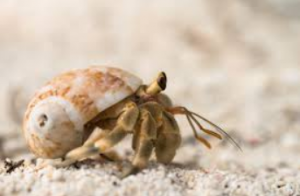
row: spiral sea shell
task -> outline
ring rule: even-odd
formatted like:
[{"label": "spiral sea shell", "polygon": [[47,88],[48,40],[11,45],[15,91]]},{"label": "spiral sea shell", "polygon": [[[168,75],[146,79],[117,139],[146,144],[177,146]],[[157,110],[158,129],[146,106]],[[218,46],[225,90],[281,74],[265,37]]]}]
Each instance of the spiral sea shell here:
[{"label": "spiral sea shell", "polygon": [[71,150],[81,145],[83,141],[83,133],[84,125],[104,110],[117,103],[136,92],[136,91],[142,83],[141,79],[123,70],[115,68],[98,66],[88,68],[70,71],[60,75],[54,78],[37,92],[29,104],[24,119],[23,128],[23,132],[26,141],[31,151],[39,157],[48,158],[57,158],[61,157]]}]

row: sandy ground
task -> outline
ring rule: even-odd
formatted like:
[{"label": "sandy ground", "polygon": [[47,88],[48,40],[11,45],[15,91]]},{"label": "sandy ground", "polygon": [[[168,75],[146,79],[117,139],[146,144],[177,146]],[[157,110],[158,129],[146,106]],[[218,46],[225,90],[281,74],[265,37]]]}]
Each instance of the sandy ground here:
[{"label": "sandy ground", "polygon": [[[300,195],[300,161],[299,157],[300,123],[300,29],[299,2],[295,0],[283,0],[245,1],[231,0],[219,1],[189,0],[185,1],[157,0],[145,2],[135,0],[114,2],[106,0],[92,1],[66,0],[40,1],[34,0],[21,2],[13,1],[0,1],[0,106],[2,110],[0,114],[0,159],[0,195],[173,195]],[[50,167],[35,171],[41,160],[36,161],[33,155],[27,152],[20,126],[25,108],[34,91],[56,74],[72,68],[81,68],[90,65],[113,65],[127,70],[139,76],[147,83],[162,69],[168,74],[169,82],[167,92],[178,105],[183,105],[202,114],[227,130],[241,145],[243,152],[238,151],[226,140],[221,142],[211,139],[214,149],[208,150],[193,139],[190,128],[184,118],[178,118],[184,139],[172,166],[157,165],[153,159],[148,169],[135,176],[120,180],[117,176],[120,172],[119,164],[107,162],[84,162],[75,167],[60,169]],[[4,166],[4,160],[7,156],[15,162],[26,159],[22,165],[9,173]],[[129,159],[132,155],[127,141],[117,148],[125,153],[124,159]]]}]

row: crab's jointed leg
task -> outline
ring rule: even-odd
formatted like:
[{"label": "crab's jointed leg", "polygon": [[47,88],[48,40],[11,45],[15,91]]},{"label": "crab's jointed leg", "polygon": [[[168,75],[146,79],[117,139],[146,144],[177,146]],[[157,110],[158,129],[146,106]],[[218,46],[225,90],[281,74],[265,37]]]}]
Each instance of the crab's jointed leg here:
[{"label": "crab's jointed leg", "polygon": [[115,128],[104,136],[100,138],[100,133],[99,135],[100,139],[97,140],[97,133],[91,135],[92,137],[88,139],[84,145],[73,150],[68,153],[65,157],[63,162],[57,165],[59,166],[63,166],[71,164],[77,161],[100,153],[104,153],[111,148],[121,141],[125,136],[133,130],[138,118],[139,114],[139,110],[136,104],[130,101],[126,106],[121,114],[118,119]]},{"label": "crab's jointed leg", "polygon": [[136,173],[147,166],[149,160],[153,150],[154,146],[153,141],[155,140],[157,133],[157,124],[155,120],[149,111],[145,109],[141,109],[140,114],[140,124],[138,124],[134,138],[133,143],[136,152],[135,153],[132,163],[129,167],[125,169],[122,175],[123,178]]},{"label": "crab's jointed leg", "polygon": [[[101,139],[102,138],[107,134],[108,130],[104,130],[98,127],[94,129],[94,130],[89,137],[85,142],[83,145],[84,146],[92,146],[96,141]],[[111,151],[111,150],[107,152],[105,152],[100,154],[100,156],[106,160],[111,161],[118,161],[122,160],[118,153],[115,151]],[[98,155],[95,155],[95,159],[98,158]]]},{"label": "crab's jointed leg", "polygon": [[181,143],[181,137],[179,127],[174,117],[174,116],[167,112],[163,112],[163,116],[162,121],[163,119],[163,123],[162,125],[158,131],[158,136],[156,142],[155,152],[156,156],[158,162],[165,164],[169,164],[173,159],[175,156],[176,152],[179,147]]}]

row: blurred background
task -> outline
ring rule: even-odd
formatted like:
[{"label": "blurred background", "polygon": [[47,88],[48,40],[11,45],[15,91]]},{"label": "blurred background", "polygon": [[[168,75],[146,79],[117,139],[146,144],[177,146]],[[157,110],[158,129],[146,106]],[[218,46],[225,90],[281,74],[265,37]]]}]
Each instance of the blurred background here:
[{"label": "blurred background", "polygon": [[227,141],[221,142],[212,140],[214,149],[208,150],[193,139],[191,130],[185,119],[179,118],[184,140],[175,162],[210,168],[236,169],[247,170],[274,167],[292,167],[299,168],[300,128],[300,2],[296,0],[184,0],[158,0],[146,1],[130,0],[126,1],[94,0],[81,1],[77,0],[30,0],[24,1],[8,0],[0,0],[0,136],[0,157],[19,158],[30,155],[26,150],[20,126],[27,103],[35,91],[54,76],[69,69],[86,67],[90,65],[105,65],[118,67],[129,71],[139,76],[148,84],[159,71],[165,71],[168,75],[169,81],[166,93],[170,95],[176,104],[185,106],[201,114],[221,126],[238,141],[243,150],[242,154]]}]

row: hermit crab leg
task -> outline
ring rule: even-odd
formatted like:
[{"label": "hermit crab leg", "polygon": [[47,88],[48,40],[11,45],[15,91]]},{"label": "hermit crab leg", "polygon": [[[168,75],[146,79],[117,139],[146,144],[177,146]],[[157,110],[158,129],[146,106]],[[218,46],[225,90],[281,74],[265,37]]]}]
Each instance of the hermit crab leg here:
[{"label": "hermit crab leg", "polygon": [[92,139],[87,144],[77,148],[71,151],[65,156],[64,161],[56,166],[64,166],[69,165],[79,160],[101,153],[105,153],[122,140],[127,136],[130,131],[132,131],[137,121],[139,114],[139,110],[136,104],[130,101],[126,106],[118,119],[117,124],[114,129],[103,137],[97,140]]},{"label": "hermit crab leg", "polygon": [[135,174],[142,169],[144,169],[147,165],[152,153],[154,147],[154,143],[152,142],[156,139],[157,133],[157,125],[155,120],[151,114],[150,112],[143,108],[140,112],[140,118],[139,120],[141,124],[139,128],[140,129],[138,133],[139,135],[136,141],[137,142],[135,154],[132,163],[128,168],[124,169],[123,173],[121,177],[124,178],[132,174]]}]

